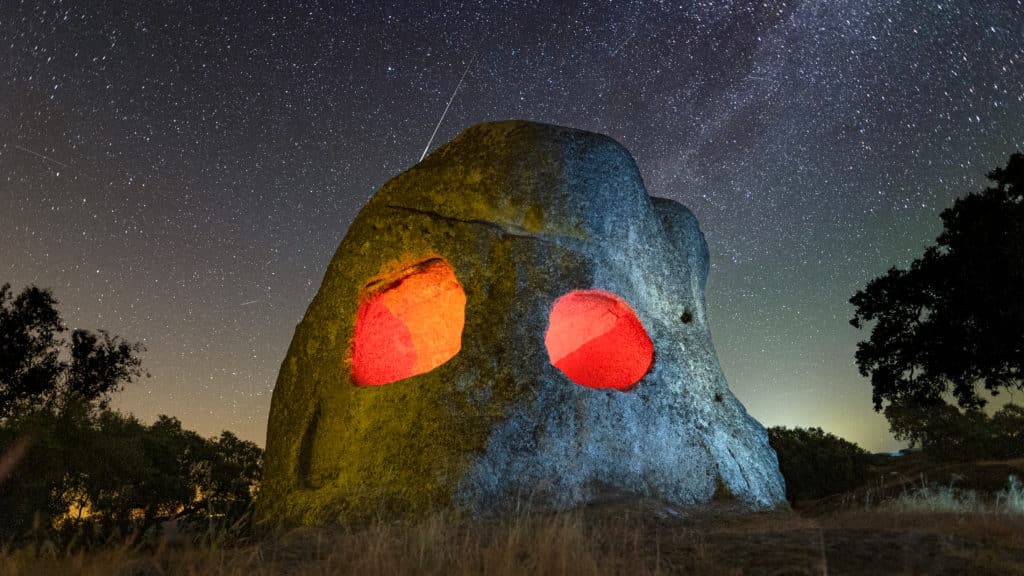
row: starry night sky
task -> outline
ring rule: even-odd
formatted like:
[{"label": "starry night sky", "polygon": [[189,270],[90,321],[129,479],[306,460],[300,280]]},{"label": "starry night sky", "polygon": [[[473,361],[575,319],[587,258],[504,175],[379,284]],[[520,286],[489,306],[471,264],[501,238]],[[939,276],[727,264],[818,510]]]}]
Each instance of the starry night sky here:
[{"label": "starry night sky", "polygon": [[262,444],[274,381],[295,326],[318,288],[327,264],[358,210],[383,183],[416,163],[466,66],[473,61],[431,149],[479,121],[521,118],[602,132],[632,151],[651,194],[681,200],[699,217],[713,257],[707,300],[713,335],[730,387],[764,425],[819,426],[873,450],[895,448],[883,418],[871,411],[870,386],[853,365],[855,342],[867,335],[850,327],[848,298],[871,278],[914,259],[942,228],[937,214],[957,196],[982,188],[985,174],[1024,146],[1024,4],[1019,0],[966,1],[610,2],[606,4],[447,2],[432,6],[299,2],[58,2],[0,0],[0,282],[52,288],[69,326],[106,329],[147,346],[143,364],[153,375],[120,393],[116,405],[149,421],[164,412],[206,436],[227,428]]}]

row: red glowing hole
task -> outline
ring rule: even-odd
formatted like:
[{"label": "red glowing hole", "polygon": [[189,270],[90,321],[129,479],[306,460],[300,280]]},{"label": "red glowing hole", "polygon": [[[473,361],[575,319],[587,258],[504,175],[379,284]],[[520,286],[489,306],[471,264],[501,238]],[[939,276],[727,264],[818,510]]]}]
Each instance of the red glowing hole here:
[{"label": "red glowing hole", "polygon": [[408,269],[395,278],[370,284],[364,291],[357,314],[352,346],[352,361],[351,370],[354,383],[363,386],[383,385],[427,372],[445,363],[460,351],[466,296],[450,265],[439,259],[432,259]]},{"label": "red glowing hole", "polygon": [[551,363],[576,383],[590,388],[625,390],[632,388],[649,370],[653,356],[653,345],[639,318],[626,302],[614,294],[597,290],[577,290],[564,295],[555,302],[550,313],[545,342]]}]

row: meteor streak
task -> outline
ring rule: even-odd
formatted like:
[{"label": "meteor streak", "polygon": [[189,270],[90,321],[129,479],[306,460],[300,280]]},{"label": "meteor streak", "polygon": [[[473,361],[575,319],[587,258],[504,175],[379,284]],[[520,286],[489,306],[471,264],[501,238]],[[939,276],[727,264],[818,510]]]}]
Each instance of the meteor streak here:
[{"label": "meteor streak", "polygon": [[419,160],[422,161],[425,157],[435,136],[447,113],[453,101],[465,78],[475,61],[477,55],[475,53],[462,75],[457,85],[453,91],[441,116]]},{"label": "meteor streak", "polygon": [[615,56],[619,51],[635,37],[635,33],[629,35],[630,36],[611,52],[610,56]]},{"label": "meteor streak", "polygon": [[58,161],[52,158],[24,147],[17,144],[12,144],[12,148],[13,147],[20,150],[35,156],[46,161],[53,163],[66,169],[71,169],[71,166]]}]

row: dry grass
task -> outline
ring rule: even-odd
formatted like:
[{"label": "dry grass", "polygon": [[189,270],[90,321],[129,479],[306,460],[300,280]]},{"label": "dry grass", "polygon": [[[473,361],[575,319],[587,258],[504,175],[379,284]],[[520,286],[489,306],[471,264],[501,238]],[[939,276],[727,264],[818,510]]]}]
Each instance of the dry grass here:
[{"label": "dry grass", "polygon": [[995,499],[964,495],[965,489],[928,486],[911,493],[903,486],[904,503],[867,507],[861,505],[797,512],[745,513],[730,502],[717,502],[712,509],[695,512],[669,509],[650,502],[617,502],[564,513],[521,513],[501,520],[463,518],[448,514],[406,523],[377,522],[358,528],[301,528],[233,547],[197,546],[181,536],[164,538],[154,547],[125,544],[83,554],[63,552],[45,544],[37,549],[0,552],[0,575],[81,574],[259,576],[274,574],[452,574],[636,574],[778,575],[783,574],[1024,574],[1024,486],[1013,480]]},{"label": "dry grass", "polygon": [[[126,545],[94,553],[62,556],[56,551],[43,551],[42,558],[26,552],[0,556],[0,574],[22,575],[53,574],[105,575],[110,574],[199,574],[257,576],[268,574],[524,574],[657,574],[682,570],[713,574],[733,574],[719,569],[703,552],[701,539],[692,528],[678,526],[676,530],[662,532],[654,525],[659,519],[641,520],[637,511],[607,510],[595,515],[582,511],[554,514],[521,514],[505,520],[465,520],[443,515],[408,524],[374,523],[359,529],[304,528],[267,538],[258,544],[232,549],[204,548],[165,541],[156,550],[144,551]],[[662,555],[658,547],[667,545],[688,550],[686,554],[672,558]]]},{"label": "dry grass", "polygon": [[1024,514],[1024,482],[1015,476],[1011,476],[1009,480],[1007,489],[997,494],[996,501],[996,508],[1008,513]]},{"label": "dry grass", "polygon": [[906,512],[890,510],[851,510],[812,518],[788,511],[749,514],[722,504],[710,511],[675,515],[647,505],[621,503],[558,514],[520,514],[504,520],[465,519],[441,515],[413,523],[376,523],[357,529],[304,528],[265,538],[259,542],[233,548],[202,547],[168,538],[153,550],[124,545],[86,554],[63,554],[55,550],[42,550],[40,556],[26,551],[0,554],[0,575],[81,574],[260,576],[274,574],[583,574],[700,574],[723,575],[754,574],[1024,574],[1024,514]]},{"label": "dry grass", "polygon": [[990,496],[984,492],[973,489],[958,487],[954,481],[944,485],[933,484],[923,481],[917,486],[904,487],[903,493],[887,501],[883,501],[880,505],[899,512],[923,512],[965,514],[971,513],[980,514],[1024,514],[1024,484],[1014,475],[1010,475],[1005,488]]}]

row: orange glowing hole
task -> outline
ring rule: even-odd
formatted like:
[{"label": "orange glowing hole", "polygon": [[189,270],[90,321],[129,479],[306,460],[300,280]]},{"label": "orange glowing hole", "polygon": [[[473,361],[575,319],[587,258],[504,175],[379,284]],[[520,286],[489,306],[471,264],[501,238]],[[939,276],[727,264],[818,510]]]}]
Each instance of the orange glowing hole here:
[{"label": "orange glowing hole", "polygon": [[372,283],[365,288],[357,314],[353,338],[351,371],[354,383],[363,386],[384,385],[427,372],[445,363],[459,352],[464,322],[466,296],[450,265],[439,259],[431,259],[406,270],[396,278]]},{"label": "orange glowing hole", "polygon": [[653,357],[653,345],[639,318],[626,302],[614,294],[598,290],[577,290],[564,295],[555,302],[550,313],[545,343],[551,363],[577,384],[591,388],[629,390],[649,371]]}]

